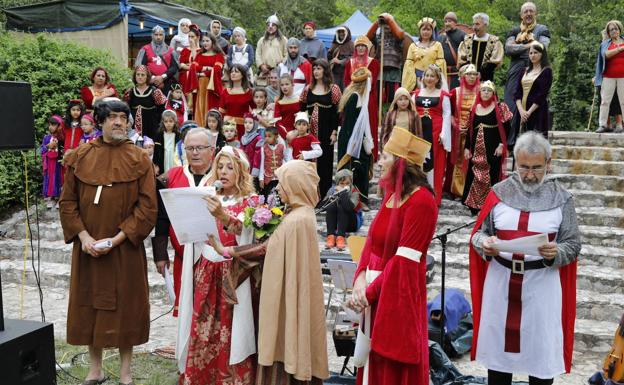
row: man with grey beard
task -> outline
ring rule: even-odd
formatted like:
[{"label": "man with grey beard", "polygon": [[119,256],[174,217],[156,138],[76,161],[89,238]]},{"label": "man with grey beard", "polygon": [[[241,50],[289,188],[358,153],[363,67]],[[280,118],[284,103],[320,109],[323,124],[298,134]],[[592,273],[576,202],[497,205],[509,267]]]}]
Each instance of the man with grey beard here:
[{"label": "man with grey beard", "polygon": [[65,157],[66,174],[60,201],[60,217],[66,242],[73,245],[67,327],[67,343],[74,345],[88,345],[90,366],[84,384],[102,384],[106,379],[102,364],[102,348],[118,347],[120,359],[119,384],[132,384],[131,362],[133,346],[148,342],[150,319],[146,256],[143,241],[150,233],[156,222],[157,206],[154,169],[146,151],[134,145],[127,137],[127,122],[131,112],[128,105],[117,98],[107,98],[95,106],[96,121],[102,126],[103,136],[89,143],[85,143]]},{"label": "man with grey beard", "polygon": [[[479,215],[470,243],[470,272],[474,325],[472,356],[488,369],[488,384],[510,385],[513,373],[527,374],[531,385],[550,385],[555,376],[570,371],[574,340],[576,267],[581,245],[573,198],[556,180],[547,176],[551,158],[551,146],[541,134],[530,131],[519,137],[514,148],[517,170],[508,178],[493,187]],[[510,240],[539,235],[544,239],[536,242],[533,253],[517,250],[513,253],[499,251],[500,240]]]}]

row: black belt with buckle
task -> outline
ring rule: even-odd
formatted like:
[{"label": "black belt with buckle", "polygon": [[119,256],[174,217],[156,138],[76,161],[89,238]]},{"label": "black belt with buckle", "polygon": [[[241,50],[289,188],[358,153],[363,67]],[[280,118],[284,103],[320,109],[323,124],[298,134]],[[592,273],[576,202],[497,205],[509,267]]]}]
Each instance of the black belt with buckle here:
[{"label": "black belt with buckle", "polygon": [[544,259],[531,261],[517,260],[511,260],[505,259],[499,256],[494,256],[494,258],[498,263],[507,268],[511,270],[516,274],[523,274],[527,270],[532,270],[539,269],[547,267],[544,263]]}]

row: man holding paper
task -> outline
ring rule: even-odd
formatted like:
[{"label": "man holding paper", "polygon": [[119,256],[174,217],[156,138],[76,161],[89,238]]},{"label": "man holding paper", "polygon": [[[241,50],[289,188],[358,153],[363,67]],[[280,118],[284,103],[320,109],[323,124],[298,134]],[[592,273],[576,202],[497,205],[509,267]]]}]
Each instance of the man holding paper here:
[{"label": "man holding paper", "polygon": [[470,274],[474,321],[474,335],[471,355],[488,368],[488,384],[511,385],[512,374],[528,374],[530,385],[552,384],[555,376],[570,371],[573,348],[576,299],[576,277],[577,257],[581,249],[580,238],[572,196],[554,179],[546,176],[551,157],[551,146],[540,133],[528,132],[518,138],[514,150],[517,168],[516,173],[493,187],[481,211],[471,237],[470,252]]}]

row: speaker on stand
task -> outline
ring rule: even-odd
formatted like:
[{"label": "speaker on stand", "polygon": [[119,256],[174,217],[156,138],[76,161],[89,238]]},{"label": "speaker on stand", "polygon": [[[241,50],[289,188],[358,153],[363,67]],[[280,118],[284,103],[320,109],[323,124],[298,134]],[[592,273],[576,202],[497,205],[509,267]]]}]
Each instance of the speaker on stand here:
[{"label": "speaker on stand", "polygon": [[[55,358],[53,325],[50,323],[22,320],[5,319],[3,309],[1,271],[0,272],[0,362],[1,383],[9,385],[47,385],[55,383]],[[32,91],[29,83],[19,82],[0,81],[0,114],[4,123],[0,125],[0,150],[35,150],[35,135],[32,105]]]}]

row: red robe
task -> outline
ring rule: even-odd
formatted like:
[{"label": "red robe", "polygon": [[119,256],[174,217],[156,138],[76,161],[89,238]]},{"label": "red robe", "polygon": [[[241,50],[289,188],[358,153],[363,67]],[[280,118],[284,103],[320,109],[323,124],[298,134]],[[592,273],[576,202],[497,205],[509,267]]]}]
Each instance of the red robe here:
[{"label": "red robe", "polygon": [[240,94],[231,94],[229,88],[224,88],[221,94],[219,109],[225,117],[228,116],[235,118],[237,125],[237,134],[239,141],[244,133],[244,120],[243,116],[254,106],[253,99],[253,94],[251,89],[249,89],[245,92]]},{"label": "red robe", "polygon": [[[371,73],[372,76],[371,81],[371,91],[369,96],[368,107],[370,127],[374,145],[373,154],[372,153],[375,163],[378,158],[378,131],[379,119],[378,115],[379,111],[379,103],[378,90],[379,84],[378,79],[380,72],[380,62],[373,58],[369,58],[368,65],[367,67]],[[351,82],[351,74],[357,69],[352,63],[352,58],[345,63],[344,78],[345,89]]]},{"label": "red robe", "polygon": [[207,55],[201,54],[197,56],[196,60],[198,69],[205,67],[213,67],[203,72],[204,76],[198,78],[198,89],[196,94],[194,94],[193,107],[193,117],[200,127],[206,127],[206,122],[205,120],[207,112],[211,109],[220,107],[220,97],[223,91],[222,82],[222,70],[225,60],[223,54],[219,54]]},{"label": "red robe", "polygon": [[[292,154],[292,159],[298,159],[298,156],[304,151],[308,151],[312,150],[312,144],[320,144],[320,142],[314,135],[310,134],[305,135],[300,137],[293,138],[290,144],[292,148],[293,153]],[[312,159],[312,161],[316,161],[316,159]]]},{"label": "red robe", "polygon": [[292,100],[284,101],[284,99],[280,99],[275,102],[274,118],[282,118],[276,122],[277,129],[280,135],[285,140],[287,133],[295,129],[295,116],[300,110],[301,103],[298,98],[293,98]]},{"label": "red robe", "polygon": [[[173,315],[177,318],[181,283],[182,263],[184,248],[179,242],[172,226],[169,227],[169,235],[171,243],[174,250],[173,276],[175,299]],[[191,180],[194,187],[195,185],[192,175],[190,179],[184,171],[184,167],[179,166],[170,169],[168,172],[168,177],[167,188],[183,188],[191,186]]]},{"label": "red robe", "polygon": [[72,128],[65,124],[63,125],[64,133],[64,141],[63,148],[65,151],[74,149],[78,147],[80,143],[80,140],[83,134],[83,131],[80,125],[74,127],[74,134],[72,142]]},{"label": "red robe", "polygon": [[[429,383],[428,331],[427,322],[426,263],[417,262],[421,257],[426,258],[428,248],[435,230],[438,212],[433,195],[426,188],[420,188],[415,192],[397,209],[386,207],[385,201],[369,231],[367,244],[360,260],[355,277],[367,270],[383,271],[367,288],[366,295],[371,307],[371,350],[369,356],[369,385],[420,385]],[[389,225],[393,232],[400,235],[395,238],[396,245],[387,245]],[[364,369],[359,369],[356,384],[362,385]],[[396,223],[390,224],[392,213],[398,209]]]},{"label": "red robe", "polygon": [[[501,200],[492,189],[489,194],[478,216],[475,226],[472,231],[469,244],[469,263],[471,292],[473,311],[473,334],[471,354],[471,360],[475,360],[481,314],[481,309],[484,284],[489,263],[484,260],[472,245],[472,238],[477,231],[480,230],[483,223],[492,210]],[[576,315],[576,281],[577,261],[573,262],[560,268],[559,269],[562,292],[562,321],[564,349],[563,347],[565,368],[566,372],[569,373],[571,369],[574,339],[574,326]]]},{"label": "red robe", "polygon": [[[94,95],[90,87],[88,86],[83,86],[80,91],[82,100],[84,104],[87,111],[93,111],[93,100],[95,96],[101,96],[99,95]],[[111,84],[107,84],[106,88],[111,89],[115,92],[111,97],[120,97],[115,87]]]}]

